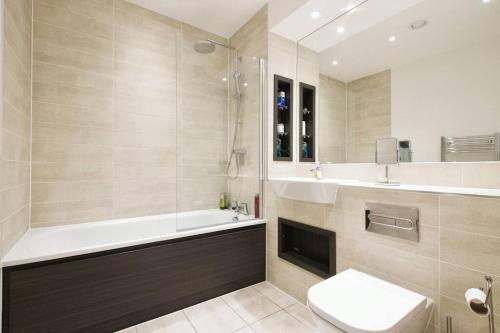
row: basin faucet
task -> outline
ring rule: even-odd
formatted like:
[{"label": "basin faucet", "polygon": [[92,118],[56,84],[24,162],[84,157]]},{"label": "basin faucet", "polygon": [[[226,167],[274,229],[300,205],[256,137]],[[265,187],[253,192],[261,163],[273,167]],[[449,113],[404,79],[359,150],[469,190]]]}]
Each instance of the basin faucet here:
[{"label": "basin faucet", "polygon": [[318,180],[322,179],[322,172],[320,163],[317,163],[315,167],[309,171],[313,172],[314,177]]},{"label": "basin faucet", "polygon": [[239,220],[239,216],[240,214],[248,216],[249,215],[248,204],[243,202],[244,203],[239,204],[236,200],[232,202],[231,209],[236,213],[234,217],[233,218],[233,222],[238,222]]}]

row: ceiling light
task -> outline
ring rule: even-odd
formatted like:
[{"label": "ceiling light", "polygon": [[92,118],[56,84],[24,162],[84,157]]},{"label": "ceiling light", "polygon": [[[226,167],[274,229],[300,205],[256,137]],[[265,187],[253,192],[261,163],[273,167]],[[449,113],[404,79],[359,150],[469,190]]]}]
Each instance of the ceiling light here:
[{"label": "ceiling light", "polygon": [[395,42],[396,40],[396,36],[391,36],[388,38],[389,42]]},{"label": "ceiling light", "polygon": [[488,3],[492,1],[490,0],[481,0],[483,4],[484,3]]},{"label": "ceiling light", "polygon": [[222,81],[226,82],[227,80],[228,79],[224,77],[223,79],[222,77]]},{"label": "ceiling light", "polygon": [[345,32],[345,28],[343,26],[339,26],[337,29],[337,33],[342,34]]},{"label": "ceiling light", "polygon": [[334,60],[332,62],[333,67],[334,66],[338,65],[338,61]]},{"label": "ceiling light", "polygon": [[314,19],[316,19],[320,17],[320,12],[316,11],[312,11],[314,12],[311,12],[311,17]]},{"label": "ceiling light", "polygon": [[424,27],[428,24],[428,21],[424,19],[420,20],[418,20],[413,22],[409,25],[409,29],[411,30],[415,30],[420,29]]},{"label": "ceiling light", "polygon": [[246,87],[247,85],[248,87],[248,83],[244,82],[246,83],[242,84]]}]

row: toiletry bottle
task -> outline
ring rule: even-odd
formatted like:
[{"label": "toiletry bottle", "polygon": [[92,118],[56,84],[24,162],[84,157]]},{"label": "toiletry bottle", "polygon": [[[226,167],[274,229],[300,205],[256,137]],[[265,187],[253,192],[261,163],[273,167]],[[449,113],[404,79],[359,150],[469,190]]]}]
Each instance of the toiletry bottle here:
[{"label": "toiletry bottle", "polygon": [[316,168],[309,170],[313,172],[314,177],[318,180],[322,179],[322,175],[321,166],[319,162],[317,162],[315,167]]},{"label": "toiletry bottle", "polygon": [[225,209],[226,207],[226,197],[225,193],[220,193],[219,202],[219,208],[221,209]]},{"label": "toiletry bottle", "polygon": [[303,158],[308,158],[309,154],[308,151],[308,145],[306,141],[303,141]]},{"label": "toiletry bottle", "polygon": [[276,156],[278,157],[282,157],[283,153],[282,144],[281,146],[281,141],[279,138],[278,141],[276,148]]},{"label": "toiletry bottle", "polygon": [[258,192],[254,197],[254,215],[256,219],[260,218],[260,198]]},{"label": "toiletry bottle", "polygon": [[286,101],[286,93],[284,91],[280,91],[282,92],[279,92],[277,104],[279,110],[285,110],[287,108]]}]

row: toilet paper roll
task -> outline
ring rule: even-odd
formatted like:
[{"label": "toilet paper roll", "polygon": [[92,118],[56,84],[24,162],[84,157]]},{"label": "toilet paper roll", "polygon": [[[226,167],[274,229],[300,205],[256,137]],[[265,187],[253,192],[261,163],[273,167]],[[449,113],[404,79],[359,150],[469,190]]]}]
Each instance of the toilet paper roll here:
[{"label": "toilet paper roll", "polygon": [[486,303],[487,296],[484,291],[476,288],[470,288],[465,293],[465,298],[468,305],[472,312],[479,316],[484,316],[484,317],[489,315],[489,308]]}]

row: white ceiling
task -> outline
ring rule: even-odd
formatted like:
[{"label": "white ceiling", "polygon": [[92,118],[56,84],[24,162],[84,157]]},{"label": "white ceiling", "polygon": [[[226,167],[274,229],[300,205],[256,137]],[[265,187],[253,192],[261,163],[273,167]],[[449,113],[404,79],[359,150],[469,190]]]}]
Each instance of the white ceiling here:
[{"label": "white ceiling", "polygon": [[202,29],[226,38],[231,37],[242,26],[260,9],[269,1],[267,0],[168,0],[126,0],[132,3],[189,24]]},{"label": "white ceiling", "polygon": [[[295,42],[306,36],[326,24],[367,0],[309,0],[271,29],[272,32]],[[312,12],[319,12],[319,17],[315,18],[310,17]]]},{"label": "white ceiling", "polygon": [[[335,32],[331,38],[331,47],[320,53],[320,72],[334,78],[347,82],[388,69],[395,68],[438,54],[465,47],[473,47],[477,44],[485,41],[500,42],[500,0],[494,0],[489,3],[483,3],[479,0],[425,0],[385,20],[346,39],[338,41]],[[420,19],[425,19],[429,22],[427,26],[419,30],[412,31],[408,28],[409,24]],[[322,42],[326,35],[319,33],[311,36],[304,42],[310,45]],[[345,26],[347,31],[351,24],[356,25],[356,21],[338,21],[333,24]],[[392,43],[387,40],[392,35],[396,36],[396,42]],[[332,66],[332,60],[338,61],[338,65]],[[359,19],[366,15],[359,12]]]}]

